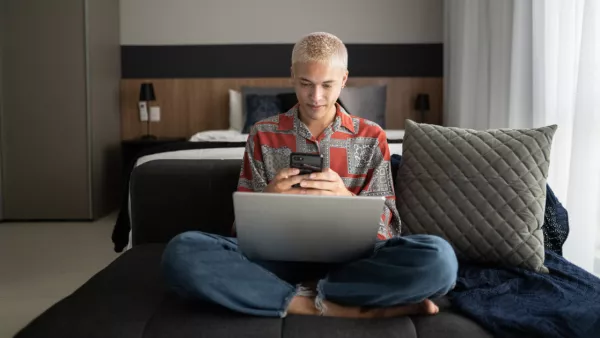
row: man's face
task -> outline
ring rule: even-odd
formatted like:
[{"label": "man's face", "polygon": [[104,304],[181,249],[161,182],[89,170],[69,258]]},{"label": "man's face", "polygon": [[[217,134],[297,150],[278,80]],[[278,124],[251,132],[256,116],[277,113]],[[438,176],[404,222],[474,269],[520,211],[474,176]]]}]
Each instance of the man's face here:
[{"label": "man's face", "polygon": [[335,112],[334,107],[335,103],[339,96],[342,88],[346,81],[349,73],[341,67],[332,66],[328,64],[317,62],[311,62],[309,63],[296,63],[292,68],[292,80],[299,103],[302,116],[308,119],[315,120],[323,120],[329,118],[331,114]]}]

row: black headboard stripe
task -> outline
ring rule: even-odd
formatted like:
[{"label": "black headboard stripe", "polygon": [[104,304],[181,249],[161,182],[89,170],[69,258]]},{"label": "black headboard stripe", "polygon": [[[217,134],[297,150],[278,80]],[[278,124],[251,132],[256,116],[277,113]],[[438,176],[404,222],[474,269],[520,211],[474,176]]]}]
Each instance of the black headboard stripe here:
[{"label": "black headboard stripe", "polygon": [[[263,44],[231,45],[205,45],[121,46],[122,78],[219,78],[276,77],[288,77],[293,44]],[[443,77],[443,44],[347,44],[349,55],[349,68],[351,76],[366,77]]]}]

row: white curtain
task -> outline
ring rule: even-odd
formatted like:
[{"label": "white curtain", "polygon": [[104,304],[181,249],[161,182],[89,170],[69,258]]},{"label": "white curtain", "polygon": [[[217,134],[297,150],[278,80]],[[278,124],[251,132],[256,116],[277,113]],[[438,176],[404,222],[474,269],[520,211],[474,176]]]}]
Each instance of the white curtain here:
[{"label": "white curtain", "polygon": [[479,129],[498,128],[524,128],[558,124],[558,130],[553,141],[549,184],[569,212],[570,232],[564,251],[565,258],[589,271],[600,275],[600,0],[445,0],[444,80],[445,84],[445,125]]}]

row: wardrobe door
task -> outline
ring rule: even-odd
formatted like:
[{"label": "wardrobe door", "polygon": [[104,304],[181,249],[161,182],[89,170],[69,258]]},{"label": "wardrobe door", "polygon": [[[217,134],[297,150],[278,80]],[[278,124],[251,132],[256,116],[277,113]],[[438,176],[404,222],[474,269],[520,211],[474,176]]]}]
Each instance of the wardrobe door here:
[{"label": "wardrobe door", "polygon": [[43,0],[3,0],[5,13],[3,22],[4,42],[2,60],[3,115],[2,126],[4,177],[4,219],[90,219],[91,213],[88,122],[86,111],[86,72],[84,0],[47,1]]}]

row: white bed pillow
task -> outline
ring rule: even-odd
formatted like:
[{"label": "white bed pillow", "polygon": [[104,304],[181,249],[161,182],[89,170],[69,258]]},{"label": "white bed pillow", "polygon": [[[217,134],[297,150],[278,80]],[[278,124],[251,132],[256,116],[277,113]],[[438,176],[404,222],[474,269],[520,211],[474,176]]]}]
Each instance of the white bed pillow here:
[{"label": "white bed pillow", "polygon": [[242,92],[230,89],[229,90],[229,120],[230,122],[229,129],[237,131],[241,133],[243,129],[245,120],[244,122],[242,99]]},{"label": "white bed pillow", "polygon": [[403,140],[405,132],[405,130],[403,129],[385,129],[384,131],[386,134],[387,140]]}]

